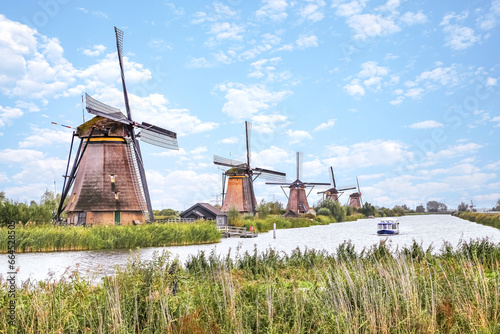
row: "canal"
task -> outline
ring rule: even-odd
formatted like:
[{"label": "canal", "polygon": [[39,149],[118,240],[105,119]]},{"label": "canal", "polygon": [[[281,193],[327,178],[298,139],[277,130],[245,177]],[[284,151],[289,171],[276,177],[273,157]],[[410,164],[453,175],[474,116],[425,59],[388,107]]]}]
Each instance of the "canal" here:
[{"label": "canal", "polygon": [[[425,248],[432,245],[436,254],[446,241],[455,247],[462,241],[486,238],[495,243],[500,243],[500,230],[490,227],[477,224],[448,215],[400,216],[400,235],[381,237],[376,234],[378,219],[366,219],[323,226],[315,226],[304,228],[281,230],[277,230],[275,240],[272,231],[260,234],[257,238],[245,239],[235,238],[223,239],[217,244],[171,247],[158,247],[129,250],[109,250],[16,254],[16,263],[19,267],[17,278],[18,284],[30,278],[34,280],[57,279],[76,269],[83,275],[88,276],[95,275],[100,276],[113,274],[116,266],[125,266],[130,258],[135,255],[145,260],[152,259],[154,252],[170,251],[172,258],[177,258],[183,263],[192,255],[196,255],[199,251],[214,252],[221,255],[227,255],[230,250],[233,257],[236,253],[253,252],[255,248],[260,252],[270,248],[280,252],[291,253],[295,248],[323,250],[333,254],[338,246],[345,242],[350,241],[358,252],[377,244],[382,240],[387,239],[392,248],[408,246],[412,244],[414,239]],[[0,259],[0,272],[5,279],[8,258],[6,254],[1,254]]]}]

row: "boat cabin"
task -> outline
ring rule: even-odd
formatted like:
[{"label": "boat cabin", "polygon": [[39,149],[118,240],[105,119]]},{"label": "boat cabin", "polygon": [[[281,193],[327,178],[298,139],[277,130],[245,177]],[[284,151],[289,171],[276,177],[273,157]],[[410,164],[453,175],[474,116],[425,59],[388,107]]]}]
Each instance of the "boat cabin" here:
[{"label": "boat cabin", "polygon": [[385,219],[381,219],[379,223],[378,222],[378,227],[377,234],[387,235],[398,234],[399,234],[399,223],[398,219],[392,218],[387,218]]}]

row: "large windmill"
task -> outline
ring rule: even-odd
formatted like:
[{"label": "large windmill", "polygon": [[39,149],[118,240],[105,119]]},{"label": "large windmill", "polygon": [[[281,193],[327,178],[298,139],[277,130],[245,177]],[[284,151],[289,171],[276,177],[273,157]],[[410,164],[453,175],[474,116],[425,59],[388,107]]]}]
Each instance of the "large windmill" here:
[{"label": "large windmill", "polygon": [[349,195],[349,206],[356,208],[361,208],[363,204],[362,203],[361,196],[362,196],[359,185],[358,177],[356,177],[357,187],[357,192],[355,192]]},{"label": "large windmill", "polygon": [[[253,181],[259,177],[263,179],[277,181],[283,181],[287,178],[285,173],[275,171],[262,168],[255,168],[251,167],[251,151],[250,147],[251,123],[245,121],[246,141],[246,162],[242,162],[214,155],[214,164],[230,168],[222,172],[222,192],[223,200],[222,211],[226,212],[235,207],[240,213],[250,213],[255,214],[257,204],[253,187]],[[225,190],[226,178],[227,180],[227,191]]]},{"label": "large windmill", "polygon": [[[79,126],[73,134],[73,139],[77,136],[81,139],[71,171],[69,167],[73,144],[72,140],[60,204],[55,218],[59,220],[61,213],[65,210],[68,214],[69,222],[77,224],[129,224],[147,221],[154,221],[152,208],[144,166],[138,139],[148,143],[168,149],[178,149],[176,133],[145,122],[137,123],[132,118],[125,81],[122,53],[123,32],[115,27],[115,32],[125,105],[127,117],[118,109],[100,102],[86,94],[86,108],[89,113],[97,116]],[[64,202],[68,197],[68,203],[64,207]],[[136,133],[137,128],[141,131]]]},{"label": "large windmill", "polygon": [[[310,209],[307,199],[308,196],[316,185],[329,185],[329,183],[321,183],[305,182],[301,181],[302,175],[302,162],[303,158],[301,152],[297,152],[296,155],[297,179],[293,182],[266,182],[266,184],[280,185],[282,189],[287,186],[290,190],[288,196],[284,190],[283,190],[288,199],[288,202],[285,215],[292,215],[297,216],[302,213],[307,213]],[[306,194],[306,188],[311,187],[310,191]]]},{"label": "large windmill", "polygon": [[354,186],[349,186],[341,187],[337,188],[334,174],[333,167],[329,167],[330,175],[330,179],[331,183],[329,184],[333,186],[333,187],[321,192],[318,192],[318,194],[323,194],[323,199],[331,199],[338,202],[339,199],[344,192],[344,191],[356,189],[356,187]]}]

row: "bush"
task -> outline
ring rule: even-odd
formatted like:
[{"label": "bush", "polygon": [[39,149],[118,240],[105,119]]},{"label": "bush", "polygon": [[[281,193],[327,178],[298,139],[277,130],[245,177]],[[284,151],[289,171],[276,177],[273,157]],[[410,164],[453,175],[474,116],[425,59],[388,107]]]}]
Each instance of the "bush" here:
[{"label": "bush", "polygon": [[327,199],[322,201],[321,201],[317,207],[315,207],[316,212],[317,212],[322,208],[327,208],[331,211],[331,216],[335,218],[337,222],[345,221],[346,214],[346,210],[342,205],[341,207],[340,203],[331,199]]},{"label": "bush", "polygon": [[329,208],[323,207],[322,207],[317,211],[317,215],[320,216],[326,216],[330,217],[331,216],[331,212]]}]

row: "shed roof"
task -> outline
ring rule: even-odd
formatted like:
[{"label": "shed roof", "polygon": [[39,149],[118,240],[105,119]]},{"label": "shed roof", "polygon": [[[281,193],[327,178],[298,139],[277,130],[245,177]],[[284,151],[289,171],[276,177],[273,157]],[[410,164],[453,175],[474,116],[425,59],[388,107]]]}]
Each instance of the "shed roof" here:
[{"label": "shed roof", "polygon": [[208,203],[196,203],[191,207],[181,213],[181,215],[188,212],[193,211],[198,215],[200,215],[200,213],[196,208],[201,206],[203,208],[213,213],[214,215],[219,216],[226,216],[226,213],[225,213]]}]

